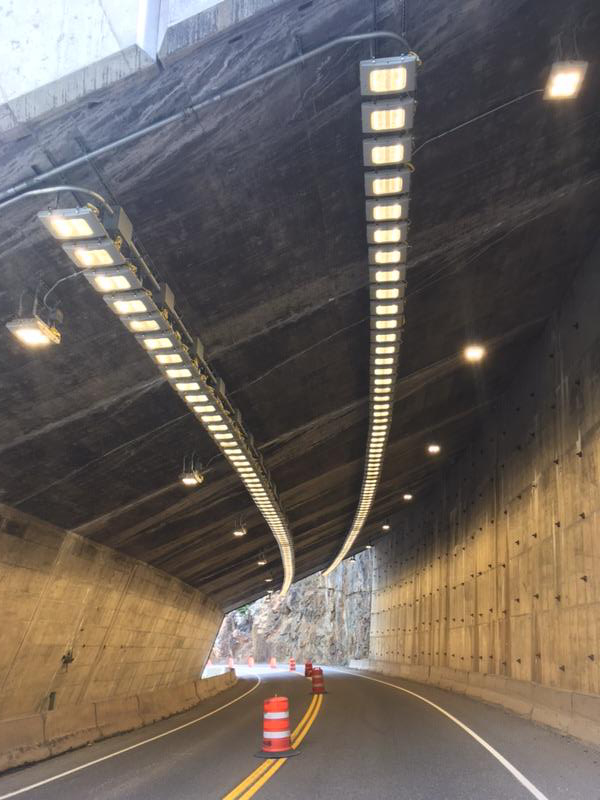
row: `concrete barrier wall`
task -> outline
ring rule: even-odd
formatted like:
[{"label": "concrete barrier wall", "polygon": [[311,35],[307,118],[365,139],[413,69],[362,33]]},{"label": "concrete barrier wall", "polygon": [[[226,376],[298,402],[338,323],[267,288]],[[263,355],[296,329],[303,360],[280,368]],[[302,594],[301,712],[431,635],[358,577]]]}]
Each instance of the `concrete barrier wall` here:
[{"label": "concrete barrier wall", "polygon": [[[462,688],[470,694],[501,695],[502,704],[571,732],[590,732],[585,713],[593,714],[592,723],[597,726],[600,697],[600,363],[600,333],[596,299],[600,292],[600,249],[596,247],[565,294],[561,308],[545,326],[508,390],[481,421],[481,435],[457,455],[443,452],[439,471],[426,487],[415,490],[415,501],[390,518],[392,533],[379,539],[371,552],[374,556],[369,662],[385,666],[387,672]],[[481,380],[487,379],[486,364],[481,367]],[[490,347],[489,361],[497,356]]]},{"label": "concrete barrier wall", "polygon": [[127,697],[68,707],[27,716],[0,720],[0,772],[9,769],[38,761],[119,733],[130,731],[189,709],[206,699],[234,685],[237,680],[234,670],[204,680],[190,681],[183,685]]},{"label": "concrete barrier wall", "polygon": [[350,663],[353,669],[368,670],[392,677],[399,677],[467,695],[476,699],[502,707],[516,714],[556,729],[562,733],[570,735],[600,747],[600,696],[549,688],[538,684],[515,680],[501,676],[464,671],[441,667],[414,666],[374,660]]},{"label": "concrete barrier wall", "polygon": [[0,719],[39,713],[55,708],[59,715],[64,708],[153,693],[190,682],[202,672],[223,616],[222,612],[205,594],[158,570],[101,545],[0,505]]}]

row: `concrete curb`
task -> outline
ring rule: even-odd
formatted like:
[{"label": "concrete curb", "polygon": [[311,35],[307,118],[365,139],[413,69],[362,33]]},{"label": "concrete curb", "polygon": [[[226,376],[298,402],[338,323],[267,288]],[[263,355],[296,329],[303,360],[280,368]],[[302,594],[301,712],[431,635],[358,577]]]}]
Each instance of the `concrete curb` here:
[{"label": "concrete curb", "polygon": [[362,660],[349,662],[350,669],[366,670],[393,677],[399,677],[463,694],[478,700],[502,707],[511,712],[581,740],[586,743],[600,748],[600,696],[590,695],[519,681],[503,676],[454,670],[450,668],[401,665],[388,662]]},{"label": "concrete curb", "polygon": [[137,729],[156,721],[190,709],[201,701],[228,689],[237,682],[237,674],[233,671],[201,680],[191,681],[179,686],[122,698],[116,698],[78,706],[72,706],[29,716],[0,720],[0,772],[39,761],[117,734]]}]

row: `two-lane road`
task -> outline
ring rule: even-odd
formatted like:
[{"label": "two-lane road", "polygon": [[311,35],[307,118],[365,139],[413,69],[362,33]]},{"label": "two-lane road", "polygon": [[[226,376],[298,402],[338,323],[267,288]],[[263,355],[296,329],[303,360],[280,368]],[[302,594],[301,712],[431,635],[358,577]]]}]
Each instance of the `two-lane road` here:
[{"label": "two-lane road", "polygon": [[[379,676],[366,677],[341,670],[326,669],[326,696],[311,707],[310,683],[299,674],[259,667],[255,671],[243,670],[237,686],[187,712],[156,724],[0,777],[0,800],[16,797],[37,800],[219,800],[229,795],[240,799],[291,800],[310,798],[378,800],[532,800],[600,800],[600,753],[527,721],[459,695]],[[262,700],[273,694],[285,694],[290,698],[291,724],[301,739],[297,755],[279,766],[264,765],[256,756],[261,744]]]}]

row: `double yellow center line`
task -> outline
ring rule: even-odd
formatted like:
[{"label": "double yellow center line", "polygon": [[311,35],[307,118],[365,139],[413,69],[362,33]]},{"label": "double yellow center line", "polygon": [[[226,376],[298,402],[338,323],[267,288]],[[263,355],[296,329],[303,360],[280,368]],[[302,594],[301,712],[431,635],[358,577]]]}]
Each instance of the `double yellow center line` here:
[{"label": "double yellow center line", "polygon": [[[222,798],[222,800],[248,800],[280,769],[288,758],[268,758],[235,788]],[[302,719],[291,735],[292,742],[291,746],[294,750],[300,745],[314,721],[322,705],[323,695],[314,695],[310,704]]]}]

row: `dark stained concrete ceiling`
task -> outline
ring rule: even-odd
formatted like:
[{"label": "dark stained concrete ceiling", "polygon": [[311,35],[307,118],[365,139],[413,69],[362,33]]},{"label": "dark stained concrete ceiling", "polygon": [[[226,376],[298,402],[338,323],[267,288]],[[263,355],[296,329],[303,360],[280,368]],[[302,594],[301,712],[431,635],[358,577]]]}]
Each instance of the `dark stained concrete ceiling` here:
[{"label": "dark stained concrete ceiling", "polygon": [[[341,47],[255,89],[70,172],[64,179],[102,191],[124,206],[157,273],[172,286],[185,323],[204,340],[207,352],[265,457],[292,524],[298,578],[329,564],[343,541],[358,501],[367,429],[368,299],[357,62],[368,55],[368,45]],[[596,2],[433,0],[405,3],[378,2],[378,27],[405,32],[424,63],[419,80],[412,199],[407,319],[391,439],[374,513],[358,544],[362,547],[387,514],[398,510],[403,489],[420,490],[440,465],[423,454],[431,437],[443,443],[445,462],[463,449],[478,429],[596,238],[600,198],[598,68],[592,63],[581,98],[558,108],[534,93],[448,136],[425,142],[478,115],[544,85],[549,65],[559,57],[596,58],[600,29],[600,9]],[[84,279],[74,279],[56,289],[66,316],[62,346],[40,353],[26,352],[0,330],[0,500],[137,557],[205,590],[229,609],[265,593],[264,568],[256,566],[256,555],[265,548],[276,581],[282,573],[275,543],[242,487],[201,428]],[[311,3],[286,3],[171,58],[160,72],[130,78],[53,114],[14,129],[0,140],[0,183],[3,188],[121,136],[213,92],[289,58],[339,35],[372,30],[372,3],[365,0],[315,0]],[[34,219],[43,201],[27,200],[0,214],[0,314],[3,322],[14,314],[21,292],[69,273],[69,262]],[[183,455],[194,448],[210,471],[203,487],[189,493],[176,482]],[[482,369],[467,369],[456,355],[470,337],[488,341],[491,354]],[[230,531],[240,514],[249,522],[249,536],[234,541]],[[379,46],[379,56],[395,52],[388,46]]]}]

